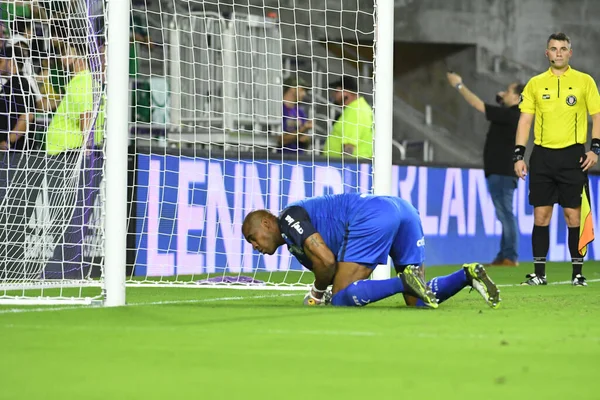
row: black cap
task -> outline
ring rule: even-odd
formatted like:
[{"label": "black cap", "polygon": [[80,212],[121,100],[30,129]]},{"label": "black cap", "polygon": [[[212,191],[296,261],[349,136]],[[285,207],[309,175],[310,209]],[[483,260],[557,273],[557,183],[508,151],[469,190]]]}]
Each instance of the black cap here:
[{"label": "black cap", "polygon": [[333,81],[329,86],[330,88],[335,89],[342,88],[340,89],[350,91],[354,92],[358,92],[358,84],[356,78],[353,77],[348,75],[345,75],[341,77],[343,78]]},{"label": "black cap", "polygon": [[290,76],[284,80],[283,85],[283,86],[287,88],[291,88],[302,87],[307,88],[309,87],[305,80],[300,77],[293,75]]}]

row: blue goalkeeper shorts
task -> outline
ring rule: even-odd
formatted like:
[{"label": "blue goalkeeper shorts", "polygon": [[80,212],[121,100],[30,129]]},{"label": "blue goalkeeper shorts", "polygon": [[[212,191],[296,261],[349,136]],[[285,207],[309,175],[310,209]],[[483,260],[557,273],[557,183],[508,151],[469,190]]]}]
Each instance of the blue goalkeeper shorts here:
[{"label": "blue goalkeeper shorts", "polygon": [[384,196],[374,196],[369,201],[365,202],[348,224],[342,245],[337,256],[338,262],[354,262],[374,269],[379,264],[387,264],[388,256],[392,257],[395,266],[412,265],[421,265],[424,261],[424,236],[420,218],[418,212],[411,204],[400,198]]}]

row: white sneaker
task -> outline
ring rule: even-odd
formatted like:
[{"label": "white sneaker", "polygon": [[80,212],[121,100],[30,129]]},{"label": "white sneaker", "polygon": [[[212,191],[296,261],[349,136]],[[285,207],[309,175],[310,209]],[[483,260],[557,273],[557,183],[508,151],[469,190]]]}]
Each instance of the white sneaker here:
[{"label": "white sneaker", "polygon": [[586,278],[582,275],[581,274],[577,274],[573,280],[572,285],[575,286],[588,286],[586,282]]}]

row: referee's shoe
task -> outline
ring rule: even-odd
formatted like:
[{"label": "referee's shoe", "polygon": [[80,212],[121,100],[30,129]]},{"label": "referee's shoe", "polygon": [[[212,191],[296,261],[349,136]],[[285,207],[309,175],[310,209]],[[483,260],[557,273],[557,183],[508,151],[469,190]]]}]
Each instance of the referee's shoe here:
[{"label": "referee's shoe", "polygon": [[577,274],[573,279],[572,284],[574,286],[588,286],[586,282],[586,278],[582,275],[581,274]]},{"label": "referee's shoe", "polygon": [[[543,285],[547,285],[547,281],[545,276],[539,276],[534,273],[526,275],[526,281],[522,282],[521,285],[528,285],[532,286]],[[572,281],[572,286],[588,286],[586,282],[586,278],[581,274],[577,274]]]},{"label": "referee's shoe", "polygon": [[522,282],[521,285],[537,286],[538,285],[547,285],[547,280],[545,276],[539,276],[534,273],[531,273],[526,275],[526,281]]}]

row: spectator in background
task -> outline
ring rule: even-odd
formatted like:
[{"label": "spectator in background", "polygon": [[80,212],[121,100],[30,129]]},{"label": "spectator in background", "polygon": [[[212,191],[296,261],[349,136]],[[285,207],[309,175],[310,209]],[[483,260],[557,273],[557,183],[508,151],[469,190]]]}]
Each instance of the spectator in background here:
[{"label": "spectator in background", "polygon": [[46,40],[44,36],[43,28],[39,21],[35,21],[31,19],[17,18],[12,22],[12,33],[11,37],[13,45],[22,45],[26,47],[30,53],[31,60],[28,60],[27,70],[29,74],[39,73],[42,67],[42,61],[47,60],[46,45]]},{"label": "spectator in background", "polygon": [[[94,87],[92,74],[86,62],[86,45],[69,46],[62,62],[71,78],[46,134],[46,152],[34,151],[22,159],[7,191],[4,207],[0,208],[0,253],[8,256],[0,260],[0,277],[37,277],[43,269],[45,276],[60,277],[72,272],[81,276],[80,264],[81,256],[80,247],[83,222],[78,225],[78,230],[69,223],[75,216],[82,217],[82,207],[76,203],[80,192],[77,186],[77,175],[87,171],[88,164],[81,165],[81,149],[84,145],[95,119],[94,106]],[[54,249],[54,255],[47,265],[44,257],[33,259],[24,256],[32,245],[26,242],[26,226],[33,213],[43,182],[46,183],[50,223],[40,227],[36,233],[37,237],[51,237],[53,243],[45,242],[50,245],[60,243]],[[73,262],[73,266],[66,267],[68,262]]]},{"label": "spectator in background", "polygon": [[[29,91],[27,80],[19,75],[19,62],[21,58],[20,49],[5,45],[0,51],[0,77],[2,84],[0,91],[0,201],[4,200],[9,186],[10,178],[14,173],[21,158],[21,152],[9,151],[15,149],[28,149],[30,143],[28,129],[35,105],[34,100]],[[0,233],[5,225],[0,223]],[[2,202],[4,208],[9,208],[6,203]],[[7,239],[6,235],[2,239]],[[2,272],[0,267],[0,276]]]},{"label": "spectator in background", "polygon": [[17,47],[6,46],[0,53],[0,73],[3,83],[0,94],[0,150],[15,149],[28,149],[28,127],[33,118],[35,110],[35,102],[27,80],[19,74],[19,70],[22,66],[22,57],[21,49]]},{"label": "spectator in background", "polygon": [[284,152],[301,152],[309,147],[312,139],[307,133],[312,127],[312,122],[307,119],[306,113],[299,104],[305,96],[306,92],[306,84],[302,80],[295,77],[289,77],[284,81],[283,90],[283,124],[282,122],[283,131],[280,140],[280,144]]},{"label": "spectator in background", "polygon": [[56,109],[60,97],[56,96],[50,83],[49,56],[47,45],[53,43],[45,37],[43,22],[48,21],[45,8],[40,7],[39,2],[30,2],[30,16],[16,16],[12,19],[10,43],[14,48],[20,47],[23,54],[23,62],[19,72],[27,80],[31,92],[35,98],[36,108],[33,120],[30,125],[30,131],[32,138],[30,149],[43,147],[43,136],[46,130],[48,113]]},{"label": "spectator in background", "polygon": [[490,122],[484,146],[484,169],[488,190],[490,194],[496,211],[496,215],[502,226],[502,233],[500,249],[491,265],[502,266],[518,266],[518,241],[519,237],[516,217],[513,213],[513,196],[517,185],[518,179],[515,174],[512,160],[517,127],[520,115],[519,104],[524,85],[519,82],[510,83],[506,90],[498,93],[497,98],[498,106],[485,103],[465,86],[460,75],[448,71],[447,76],[448,81],[470,105],[478,111],[484,113],[486,118]]},{"label": "spectator in background", "polygon": [[341,157],[344,155],[350,155],[363,158],[372,158],[373,152],[373,110],[366,100],[358,94],[358,86],[355,78],[349,76],[345,76],[340,80],[329,87],[333,90],[330,97],[335,104],[343,107],[342,113],[338,119],[334,124],[325,144],[324,153],[331,157]]},{"label": "spectator in background", "polygon": [[[34,62],[41,66],[40,61],[43,55],[42,51],[43,47],[43,41],[41,41],[33,34],[33,25],[32,20],[17,18],[13,22],[12,34],[10,42],[13,48],[20,48],[22,56],[21,62],[19,62],[19,72],[27,81],[31,92],[34,96],[37,107],[41,109],[43,105],[43,97],[39,87],[35,71]],[[36,70],[40,71],[40,67]]]},{"label": "spectator in background", "polygon": [[75,47],[69,47],[67,56],[63,57],[63,65],[72,76],[66,87],[64,95],[48,128],[46,136],[46,150],[49,155],[57,155],[65,151],[81,148],[84,138],[84,133],[88,131],[92,122],[93,107],[92,76],[87,64],[85,57],[79,54]]}]

